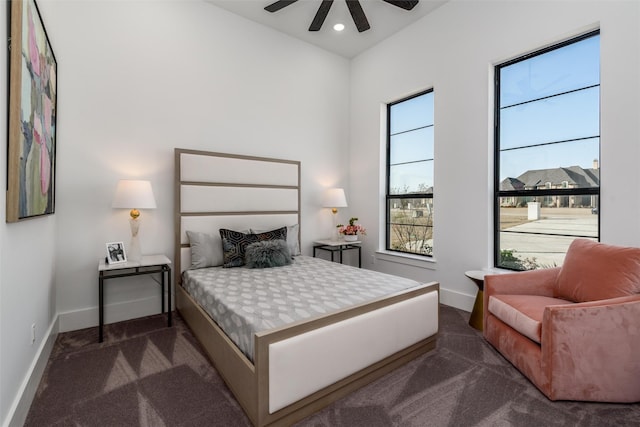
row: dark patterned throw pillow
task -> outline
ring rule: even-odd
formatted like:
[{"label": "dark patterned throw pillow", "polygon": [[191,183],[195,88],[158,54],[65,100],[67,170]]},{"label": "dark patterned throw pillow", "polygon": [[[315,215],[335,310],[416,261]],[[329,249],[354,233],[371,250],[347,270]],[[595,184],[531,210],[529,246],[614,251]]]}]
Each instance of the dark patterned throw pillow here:
[{"label": "dark patterned throw pillow", "polygon": [[219,230],[222,241],[223,257],[223,267],[229,268],[242,266],[245,262],[245,254],[246,248],[249,244],[260,241],[275,240],[286,240],[287,230],[286,226],[278,229],[256,234],[247,234],[233,230],[223,229]]}]

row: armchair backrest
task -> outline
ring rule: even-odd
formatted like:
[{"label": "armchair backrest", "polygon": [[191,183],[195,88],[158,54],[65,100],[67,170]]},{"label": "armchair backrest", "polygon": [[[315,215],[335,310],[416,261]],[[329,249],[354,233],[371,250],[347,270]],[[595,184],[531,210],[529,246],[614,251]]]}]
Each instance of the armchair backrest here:
[{"label": "armchair backrest", "polygon": [[568,250],[557,280],[554,296],[560,298],[578,302],[594,301],[618,297],[640,294],[640,248],[615,246],[584,239],[576,239],[571,244]]}]

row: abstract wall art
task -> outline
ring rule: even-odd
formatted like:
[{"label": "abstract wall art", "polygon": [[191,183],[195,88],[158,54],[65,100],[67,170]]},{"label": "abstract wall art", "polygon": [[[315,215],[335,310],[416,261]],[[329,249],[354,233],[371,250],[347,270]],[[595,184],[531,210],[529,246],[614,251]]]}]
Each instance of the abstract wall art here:
[{"label": "abstract wall art", "polygon": [[12,0],[11,5],[10,33],[9,98],[9,124],[7,170],[7,203],[6,222],[15,222],[54,213],[55,199],[56,130],[57,102],[57,63],[38,8],[34,0]]}]

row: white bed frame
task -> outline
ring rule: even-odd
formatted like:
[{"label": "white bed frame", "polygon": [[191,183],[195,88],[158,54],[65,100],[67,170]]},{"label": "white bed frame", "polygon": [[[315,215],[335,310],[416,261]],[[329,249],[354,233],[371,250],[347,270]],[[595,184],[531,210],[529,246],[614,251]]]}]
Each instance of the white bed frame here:
[{"label": "white bed frame", "polygon": [[186,230],[217,234],[219,227],[239,230],[276,228],[285,225],[300,224],[300,162],[294,161],[180,149],[175,149],[175,261],[176,307],[203,346],[217,369],[254,425],[290,425],[435,347],[439,317],[439,284],[434,282],[326,315],[256,334],[254,362],[250,361],[182,287],[181,273],[190,266],[190,253]]}]

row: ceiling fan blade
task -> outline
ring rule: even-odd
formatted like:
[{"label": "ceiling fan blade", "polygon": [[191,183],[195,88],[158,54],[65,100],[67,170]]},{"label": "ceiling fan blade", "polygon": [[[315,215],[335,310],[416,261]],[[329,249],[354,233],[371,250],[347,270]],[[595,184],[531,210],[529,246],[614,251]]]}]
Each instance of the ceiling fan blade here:
[{"label": "ceiling fan blade", "polygon": [[346,0],[347,5],[353,20],[359,32],[363,32],[371,28],[365,14],[358,0]]},{"label": "ceiling fan blade", "polygon": [[412,10],[419,2],[419,0],[383,0],[383,1],[388,3],[406,10]]},{"label": "ceiling fan blade", "polygon": [[309,28],[309,31],[319,31],[321,28],[325,20],[332,5],[333,0],[323,0]]},{"label": "ceiling fan blade", "polygon": [[264,9],[269,12],[276,12],[285,7],[290,5],[290,4],[294,3],[299,0],[280,0],[268,5],[264,8]]}]

